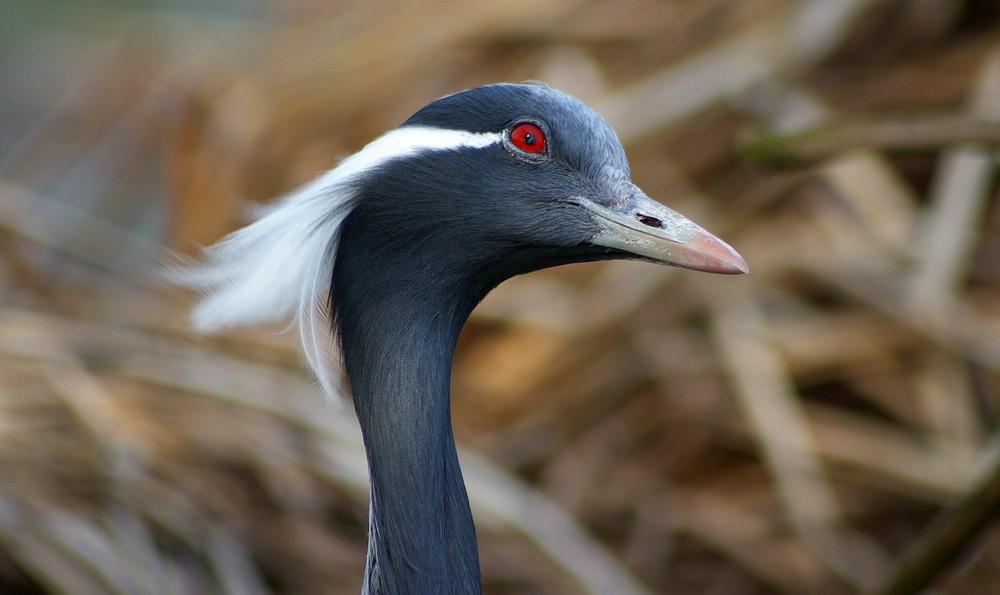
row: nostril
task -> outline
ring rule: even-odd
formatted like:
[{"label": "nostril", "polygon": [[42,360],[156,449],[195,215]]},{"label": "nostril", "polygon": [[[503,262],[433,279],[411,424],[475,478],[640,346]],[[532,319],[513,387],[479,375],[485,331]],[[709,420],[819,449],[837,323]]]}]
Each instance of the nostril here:
[{"label": "nostril", "polygon": [[652,227],[659,228],[663,228],[663,221],[655,217],[650,216],[639,213],[638,212],[635,216],[638,221],[643,224]]}]

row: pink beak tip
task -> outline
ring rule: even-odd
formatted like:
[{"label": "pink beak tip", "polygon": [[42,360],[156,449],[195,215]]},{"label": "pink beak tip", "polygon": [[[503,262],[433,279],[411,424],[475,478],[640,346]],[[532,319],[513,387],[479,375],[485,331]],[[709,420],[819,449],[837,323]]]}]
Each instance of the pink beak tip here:
[{"label": "pink beak tip", "polygon": [[701,258],[699,263],[691,268],[711,273],[735,275],[749,273],[749,268],[744,258],[731,247],[711,234],[704,231],[704,235],[686,242]]}]

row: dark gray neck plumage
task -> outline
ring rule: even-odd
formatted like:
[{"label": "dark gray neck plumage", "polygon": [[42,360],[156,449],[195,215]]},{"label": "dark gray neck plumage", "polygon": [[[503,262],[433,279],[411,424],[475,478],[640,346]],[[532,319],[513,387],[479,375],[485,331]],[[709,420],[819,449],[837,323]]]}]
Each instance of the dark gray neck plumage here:
[{"label": "dark gray neck plumage", "polygon": [[365,593],[478,593],[481,585],[474,527],[452,435],[448,390],[453,344],[452,330],[428,320],[415,320],[412,315],[398,311],[380,318],[381,325],[394,337],[393,343],[377,342],[344,334],[345,360],[367,449],[372,491]]},{"label": "dark gray neck plumage", "polygon": [[368,557],[364,593],[408,594],[443,593],[468,594],[481,592],[481,585],[475,531],[455,448],[450,415],[450,372],[455,343],[467,316],[489,288],[471,289],[460,280],[468,276],[449,265],[446,254],[435,254],[430,246],[413,245],[437,237],[426,232],[409,237],[386,229],[386,217],[362,208],[345,222],[335,266],[331,295],[344,361],[367,451],[372,490]]}]

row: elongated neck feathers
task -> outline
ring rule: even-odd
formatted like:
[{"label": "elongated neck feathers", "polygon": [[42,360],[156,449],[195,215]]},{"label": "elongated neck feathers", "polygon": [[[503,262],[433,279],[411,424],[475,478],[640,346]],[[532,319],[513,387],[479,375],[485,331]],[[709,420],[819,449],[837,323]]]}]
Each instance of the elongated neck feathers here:
[{"label": "elongated neck feathers", "polygon": [[306,357],[327,395],[336,398],[342,392],[337,379],[339,367],[332,349],[326,296],[338,249],[342,222],[360,201],[359,186],[381,169],[398,161],[440,151],[485,147],[500,142],[499,135],[414,126],[407,126],[390,131],[343,161],[332,170],[266,206],[256,209],[254,221],[204,250],[203,262],[185,261],[166,272],[172,282],[198,290],[204,296],[193,313],[194,325],[203,332],[213,332],[242,325],[291,321],[298,327]]}]

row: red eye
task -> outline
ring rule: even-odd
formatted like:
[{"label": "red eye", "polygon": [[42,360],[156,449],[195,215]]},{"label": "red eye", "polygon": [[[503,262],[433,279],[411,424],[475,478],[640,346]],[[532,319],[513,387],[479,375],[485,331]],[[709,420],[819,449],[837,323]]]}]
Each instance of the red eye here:
[{"label": "red eye", "polygon": [[546,141],[545,134],[541,128],[534,124],[525,122],[514,126],[510,133],[510,141],[514,146],[523,151],[530,153],[543,153],[546,149]]}]

